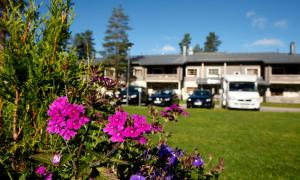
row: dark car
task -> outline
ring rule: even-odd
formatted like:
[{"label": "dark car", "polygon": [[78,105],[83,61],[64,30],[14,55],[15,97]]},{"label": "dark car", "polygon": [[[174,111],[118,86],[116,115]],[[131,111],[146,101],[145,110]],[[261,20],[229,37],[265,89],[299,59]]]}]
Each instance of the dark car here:
[{"label": "dark car", "polygon": [[[147,89],[143,87],[137,86],[129,86],[129,94],[128,103],[132,105],[139,105],[141,103],[146,104],[147,106],[148,102],[148,96]],[[119,96],[120,100],[120,103],[127,103],[127,88],[123,88],[120,92]]]},{"label": "dark car", "polygon": [[157,90],[153,95],[149,97],[149,103],[154,104],[152,105],[163,106],[169,106],[176,103],[178,104],[179,102],[178,96],[170,90]]},{"label": "dark car", "polygon": [[213,108],[214,106],[213,100],[213,96],[209,90],[199,90],[197,89],[193,91],[193,92],[188,98],[186,104],[187,102],[187,108],[196,107],[200,107]]}]

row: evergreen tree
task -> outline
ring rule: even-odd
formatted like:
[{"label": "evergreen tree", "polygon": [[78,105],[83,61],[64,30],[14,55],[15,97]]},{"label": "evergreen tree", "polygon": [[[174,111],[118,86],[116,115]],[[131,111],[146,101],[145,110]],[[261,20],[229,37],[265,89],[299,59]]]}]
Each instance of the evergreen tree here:
[{"label": "evergreen tree", "polygon": [[127,65],[126,60],[129,48],[133,46],[133,45],[134,44],[129,41],[127,31],[131,29],[128,25],[129,18],[128,17],[124,12],[122,7],[120,6],[118,7],[113,9],[112,14],[108,22],[108,27],[105,33],[104,41],[103,46],[105,50],[104,51],[104,55],[106,59],[109,64],[114,66],[115,70],[115,78],[118,79],[122,73],[124,73],[126,69]]},{"label": "evergreen tree", "polygon": [[191,37],[189,33],[185,33],[183,38],[181,42],[179,44],[181,52],[182,55],[183,51],[183,46],[186,46],[186,50],[188,50],[191,42]]},{"label": "evergreen tree", "polygon": [[203,49],[199,47],[201,46],[198,44],[196,44],[193,49],[193,53],[202,52],[203,52]]},{"label": "evergreen tree", "polygon": [[94,36],[93,35],[92,31],[88,30],[82,33],[77,33],[74,38],[73,46],[75,47],[77,51],[77,55],[79,59],[93,59],[95,56],[94,40],[92,36]]},{"label": "evergreen tree", "polygon": [[210,32],[208,36],[206,37],[206,41],[204,45],[204,51],[207,52],[214,52],[218,51],[218,46],[222,43],[219,39],[219,38],[214,32]]}]

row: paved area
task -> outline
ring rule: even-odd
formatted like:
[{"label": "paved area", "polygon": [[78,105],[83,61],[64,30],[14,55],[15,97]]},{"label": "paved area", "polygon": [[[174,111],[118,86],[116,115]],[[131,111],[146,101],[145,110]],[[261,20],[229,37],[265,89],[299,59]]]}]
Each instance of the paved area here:
[{"label": "paved area", "polygon": [[292,108],[276,107],[272,107],[262,106],[260,110],[260,111],[265,112],[300,112],[300,108]]}]

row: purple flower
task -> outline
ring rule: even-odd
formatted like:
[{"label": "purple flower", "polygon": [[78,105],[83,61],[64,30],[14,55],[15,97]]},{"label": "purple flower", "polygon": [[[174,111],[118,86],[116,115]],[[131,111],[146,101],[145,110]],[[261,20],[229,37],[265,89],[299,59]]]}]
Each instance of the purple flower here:
[{"label": "purple flower", "polygon": [[38,167],[35,171],[38,175],[42,176],[46,175],[47,171],[46,167],[41,165],[39,166]]},{"label": "purple flower", "polygon": [[62,155],[60,154],[54,154],[51,161],[53,165],[58,165],[60,162]]},{"label": "purple flower", "polygon": [[50,120],[48,121],[48,125],[47,129],[48,133],[52,134],[56,134],[63,137],[65,140],[69,140],[74,137],[77,133],[76,131],[80,129],[83,125],[89,122],[89,118],[84,114],[85,112],[84,107],[83,105],[73,104],[69,103],[67,97],[59,97],[51,104],[48,111],[48,115],[50,116]]},{"label": "purple flower", "polygon": [[176,118],[179,116],[187,116],[189,115],[188,112],[185,111],[182,107],[177,104],[174,104],[170,106],[163,109],[165,110],[161,111],[160,115],[164,118],[169,120],[170,121],[177,120]]},{"label": "purple flower", "polygon": [[45,177],[44,180],[52,180],[52,176],[53,174],[52,173],[48,173]]},{"label": "purple flower", "polygon": [[145,180],[147,179],[143,176],[136,174],[134,176],[133,174],[130,178],[130,180]]},{"label": "purple flower", "polygon": [[192,163],[193,166],[195,167],[199,167],[203,165],[204,165],[204,161],[199,157],[196,157]]}]

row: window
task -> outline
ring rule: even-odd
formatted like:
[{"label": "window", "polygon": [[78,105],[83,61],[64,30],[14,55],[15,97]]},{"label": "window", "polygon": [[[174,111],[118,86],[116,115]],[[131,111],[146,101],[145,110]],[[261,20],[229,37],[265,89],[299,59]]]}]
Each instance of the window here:
[{"label": "window", "polygon": [[207,76],[210,77],[219,77],[220,73],[220,68],[208,68],[208,72]]},{"label": "window", "polygon": [[143,77],[142,70],[140,69],[135,69],[135,76],[139,78],[140,76],[140,78]]},{"label": "window", "polygon": [[251,75],[255,75],[259,76],[259,69],[257,68],[246,68],[246,74]]},{"label": "window", "polygon": [[245,92],[249,91],[247,92],[251,91],[249,92],[253,91],[256,91],[255,83],[253,82],[230,82],[229,85],[229,91],[247,91]]},{"label": "window", "polygon": [[187,69],[187,76],[196,76],[197,74],[197,69]]},{"label": "window", "polygon": [[150,74],[177,74],[177,68],[175,67],[149,67],[147,73]]},{"label": "window", "polygon": [[282,67],[273,67],[272,70],[272,74],[285,74],[285,69]]}]

